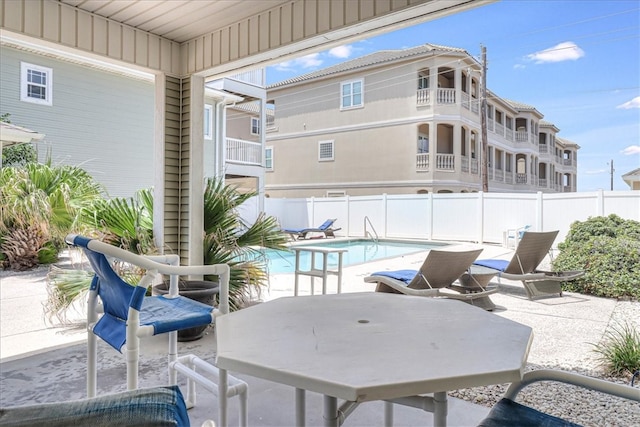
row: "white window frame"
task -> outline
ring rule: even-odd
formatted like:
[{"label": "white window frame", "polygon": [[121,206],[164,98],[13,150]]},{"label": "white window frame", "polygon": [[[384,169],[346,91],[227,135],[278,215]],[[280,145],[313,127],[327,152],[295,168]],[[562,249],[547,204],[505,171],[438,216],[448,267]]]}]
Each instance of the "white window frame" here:
[{"label": "white window frame", "polygon": [[[255,117],[251,117],[250,124],[250,129],[251,135],[260,135],[260,119]],[[256,130],[258,131],[254,131],[254,129]]]},{"label": "white window frame", "polygon": [[[358,108],[362,108],[364,104],[364,82],[362,78],[361,79],[349,81],[340,83],[340,110],[348,110]],[[355,83],[360,83],[360,103],[354,104],[353,100],[354,96],[353,87]],[[345,105],[344,98],[343,94],[345,86],[350,86],[349,105]]]},{"label": "white window frame", "polygon": [[204,109],[204,140],[213,140],[213,105],[209,104],[205,104]]},{"label": "white window frame", "polygon": [[[52,106],[52,100],[53,70],[50,68],[36,65],[24,62],[21,62],[21,73],[20,96],[21,101],[43,105]],[[29,81],[29,71],[34,71],[45,74],[46,83],[44,85],[33,83]],[[31,85],[44,87],[45,99],[36,98],[29,96],[29,87]]]},{"label": "white window frame", "polygon": [[[417,154],[429,154],[429,140],[428,136],[423,134],[419,134],[417,144],[418,142],[417,150]],[[421,141],[425,141],[426,143],[426,151],[420,151]]]},{"label": "white window frame", "polygon": [[[265,169],[268,171],[273,171],[274,169],[274,156],[273,158],[274,151],[273,146],[266,146],[265,149]],[[267,162],[268,159],[272,160],[271,161],[271,165],[269,166]],[[271,155],[267,155],[267,152],[271,153],[269,154]]]},{"label": "white window frame", "polygon": [[[319,162],[330,161],[334,161],[335,157],[334,142],[334,140],[326,140],[322,141],[318,141],[318,160]],[[323,146],[330,146],[331,152],[331,153],[330,157],[323,157]]]}]

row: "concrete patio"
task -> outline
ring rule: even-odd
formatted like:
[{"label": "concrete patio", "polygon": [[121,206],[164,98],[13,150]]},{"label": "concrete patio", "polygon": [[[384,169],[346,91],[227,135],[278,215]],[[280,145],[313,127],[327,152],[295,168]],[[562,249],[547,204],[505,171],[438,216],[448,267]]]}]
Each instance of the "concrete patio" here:
[{"label": "concrete patio", "polygon": [[[83,398],[85,394],[86,333],[79,327],[53,327],[44,321],[41,307],[47,296],[44,278],[47,270],[43,268],[33,272],[8,274],[2,271],[0,291],[1,331],[0,406],[12,406],[40,402],[52,402]],[[568,293],[561,297],[544,298],[533,301],[527,300],[521,284],[501,280],[500,292],[490,297],[498,307],[494,314],[531,326],[534,331],[534,340],[528,359],[531,364],[560,366],[566,368],[596,369],[597,363],[591,345],[600,341],[609,323],[616,318],[618,304],[632,304]],[[249,421],[252,426],[288,426],[294,423],[294,390],[289,387],[243,375],[236,375],[249,383]],[[426,253],[415,254],[344,268],[343,292],[372,291],[375,285],[364,283],[363,278],[372,272],[385,269],[418,268]],[[140,384],[144,387],[167,383],[166,360],[164,353],[167,338],[160,336],[145,341],[140,368]],[[124,357],[100,342],[98,388],[100,394],[125,390]],[[484,407],[450,397],[449,426],[476,425],[489,411]],[[361,426],[382,425],[383,403],[371,402],[361,405],[345,422],[344,426]],[[207,419],[216,419],[216,398],[199,388],[198,406],[190,411],[191,424],[198,426]],[[193,353],[211,362],[215,355],[215,329],[211,328],[202,340],[180,344],[180,353]],[[271,275],[270,288],[262,297],[267,300],[293,294],[294,274]],[[395,425],[432,425],[432,416],[416,409],[396,406]],[[322,396],[307,392],[307,409],[308,425],[321,425]],[[481,257],[510,257],[512,252],[502,247],[485,245]],[[237,422],[237,403],[231,400],[230,425]],[[301,294],[308,293],[309,278],[301,278]],[[335,280],[332,276],[329,280],[328,292],[334,292]],[[81,320],[83,314],[77,313],[71,316]],[[472,244],[464,244],[460,247],[477,247]]]}]

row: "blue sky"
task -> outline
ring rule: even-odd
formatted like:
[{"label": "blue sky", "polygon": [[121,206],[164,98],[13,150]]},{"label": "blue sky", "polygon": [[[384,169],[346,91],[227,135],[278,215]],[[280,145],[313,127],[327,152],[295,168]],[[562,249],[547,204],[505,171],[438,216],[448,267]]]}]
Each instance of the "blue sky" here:
[{"label": "blue sky", "polygon": [[464,12],[282,63],[267,69],[267,80],[269,84],[320,69],[383,49],[401,49],[429,43],[463,48],[470,54],[480,59],[481,45],[486,46],[488,64],[487,85],[490,90],[502,97],[532,105],[560,129],[558,136],[577,143],[581,148],[578,155],[578,191],[610,190],[611,177],[610,161],[614,163],[613,190],[629,190],[628,185],[620,178],[624,174],[640,167],[640,4],[639,0],[605,1],[502,0]]}]

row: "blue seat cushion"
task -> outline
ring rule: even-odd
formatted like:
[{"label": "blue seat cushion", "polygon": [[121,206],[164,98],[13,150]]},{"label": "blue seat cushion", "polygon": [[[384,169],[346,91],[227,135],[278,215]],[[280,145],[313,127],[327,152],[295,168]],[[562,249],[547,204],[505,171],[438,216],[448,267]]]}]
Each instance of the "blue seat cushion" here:
[{"label": "blue seat cushion", "polygon": [[182,394],[177,386],[168,386],[134,390],[87,399],[65,402],[48,403],[0,409],[0,425],[10,427],[26,426],[59,427],[80,426],[103,427],[123,426],[138,427],[144,426],[151,427],[189,427],[190,423],[184,399]]},{"label": "blue seat cushion", "polygon": [[472,264],[476,265],[494,269],[502,272],[506,269],[510,262],[511,261],[496,259],[486,259],[482,260],[477,260]]},{"label": "blue seat cushion", "polygon": [[397,270],[395,271],[381,271],[372,273],[371,276],[380,276],[389,277],[403,282],[407,284],[411,282],[418,272],[417,270]]},{"label": "blue seat cushion", "polygon": [[[154,335],[211,324],[211,314],[213,307],[182,296],[175,298],[167,298],[162,295],[144,297],[140,313],[140,322],[141,326],[150,325],[154,327]],[[93,332],[117,350],[121,350],[126,341],[126,321],[115,316],[105,313],[93,328]]]},{"label": "blue seat cushion", "polygon": [[489,414],[477,427],[577,427],[581,427],[580,425],[567,421],[561,418],[546,414],[535,409],[520,404],[509,399],[503,398],[492,408]]}]

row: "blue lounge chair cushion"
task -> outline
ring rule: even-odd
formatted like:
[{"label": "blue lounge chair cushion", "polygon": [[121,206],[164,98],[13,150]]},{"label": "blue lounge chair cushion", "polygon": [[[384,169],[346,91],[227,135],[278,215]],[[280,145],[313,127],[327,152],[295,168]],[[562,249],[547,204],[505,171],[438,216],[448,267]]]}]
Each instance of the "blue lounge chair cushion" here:
[{"label": "blue lounge chair cushion", "polygon": [[580,425],[567,421],[561,418],[549,415],[529,407],[520,404],[509,399],[503,398],[492,408],[488,416],[478,424],[478,427],[510,427],[514,426],[523,427],[580,427]]},{"label": "blue lounge chair cushion", "polygon": [[303,228],[297,229],[289,228],[283,229],[283,231],[291,233],[300,233],[316,231],[324,231],[330,228],[335,221],[335,219],[329,219],[319,226],[320,227],[314,228]]},{"label": "blue lounge chair cushion", "polygon": [[395,271],[381,271],[372,273],[371,276],[380,276],[389,277],[403,282],[407,284],[411,282],[418,272],[417,270],[397,270]]},{"label": "blue lounge chair cushion", "polygon": [[492,259],[485,259],[483,260],[477,260],[472,264],[476,265],[494,269],[496,270],[503,271],[506,269],[510,262],[506,260]]},{"label": "blue lounge chair cushion", "polygon": [[0,425],[13,427],[22,426],[66,427],[71,426],[82,426],[103,427],[120,426],[189,427],[190,423],[184,399],[177,385],[134,390],[130,391],[75,401],[40,404],[0,409]]}]

